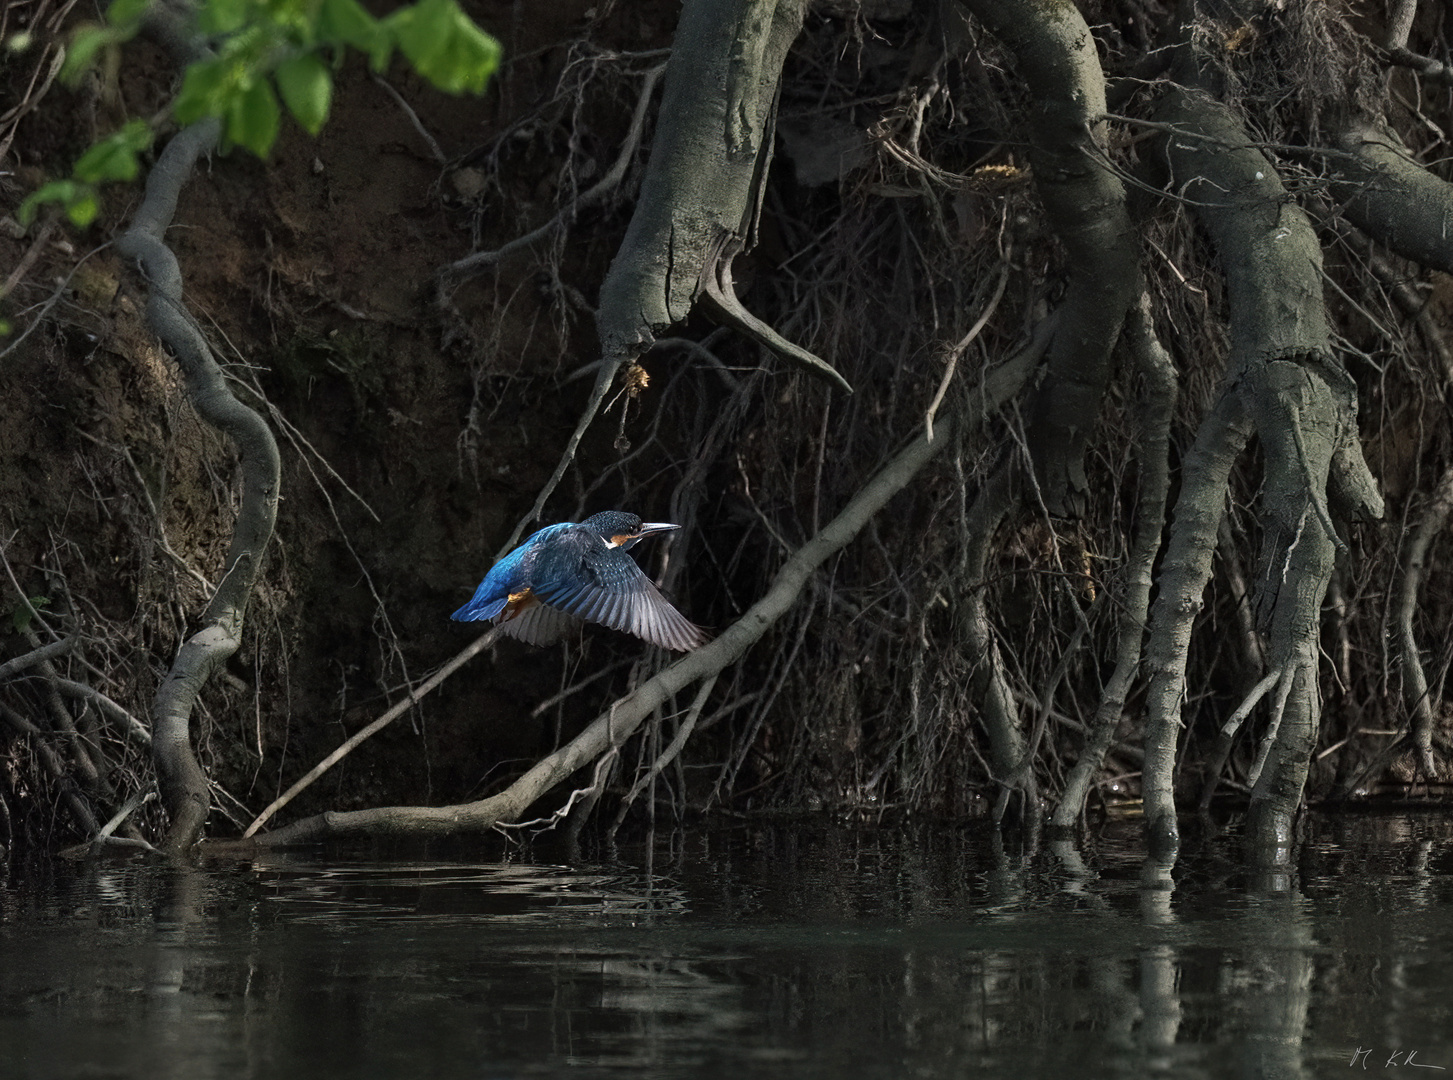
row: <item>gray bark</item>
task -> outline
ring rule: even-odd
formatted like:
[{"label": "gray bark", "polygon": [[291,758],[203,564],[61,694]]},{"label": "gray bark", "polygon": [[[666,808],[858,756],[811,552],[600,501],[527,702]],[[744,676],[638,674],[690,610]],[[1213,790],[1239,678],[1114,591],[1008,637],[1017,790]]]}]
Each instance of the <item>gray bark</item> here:
[{"label": "gray bark", "polygon": [[731,260],[753,241],[762,185],[770,164],[778,88],[787,51],[801,30],[805,0],[686,0],[678,23],[647,169],[628,230],[601,286],[596,320],[603,356],[594,387],[553,474],[540,491],[530,513],[519,522],[499,554],[503,556],[517,542],[527,524],[537,520],[564,475],[622,366],[646,353],[663,331],[686,317],[702,298],[722,320],[809,372],[850,393],[852,387],[825,361],[789,342],[745,310],[736,297],[731,278]]},{"label": "gray bark", "polygon": [[[986,564],[996,530],[1019,502],[1022,470],[1017,463],[1008,462],[993,474],[978,493],[967,519],[969,541],[960,577],[965,586],[958,600],[957,626],[964,653],[973,659],[972,690],[981,710],[990,747],[989,759],[995,781],[1007,784],[1024,754],[1025,742],[1022,722],[1007,680],[987,606],[985,590]],[[1002,802],[996,812],[1002,813]]]},{"label": "gray bark", "polygon": [[1105,78],[1090,29],[1071,0],[961,0],[1016,55],[1019,70],[1035,96],[1030,121],[1030,158],[1037,190],[1053,230],[1065,247],[1067,290],[1058,310],[1057,330],[1048,352],[1047,373],[1032,407],[1028,439],[1043,502],[1052,514],[1081,513],[1088,486],[1082,462],[1111,372],[1111,353],[1139,287],[1138,247],[1120,179],[1106,166]]},{"label": "gray bark", "polygon": [[1419,765],[1428,779],[1436,779],[1437,773],[1432,751],[1432,739],[1436,721],[1432,691],[1427,679],[1414,625],[1414,617],[1432,543],[1443,530],[1453,509],[1453,467],[1445,470],[1425,509],[1421,520],[1408,538],[1404,555],[1405,568],[1393,614],[1397,647],[1401,660],[1401,680],[1404,701],[1409,713],[1411,731]]},{"label": "gray bark", "polygon": [[[1215,245],[1226,276],[1230,308],[1230,390],[1240,395],[1260,438],[1265,461],[1265,482],[1261,505],[1263,541],[1256,581],[1257,618],[1269,636],[1269,664],[1292,682],[1276,739],[1252,798],[1253,829],[1277,831],[1288,822],[1299,801],[1318,712],[1314,656],[1321,603],[1329,581],[1336,543],[1326,494],[1337,458],[1352,495],[1343,496],[1362,516],[1381,516],[1381,499],[1361,481],[1368,474],[1357,445],[1355,386],[1331,351],[1322,292],[1321,249],[1307,216],[1289,199],[1269,159],[1249,141],[1235,112],[1201,92],[1175,89],[1166,97],[1161,118],[1178,132],[1167,140],[1174,190],[1188,200]],[[1147,757],[1147,818],[1175,817],[1169,775],[1175,742],[1162,714],[1156,729],[1154,781],[1149,746]]]},{"label": "gray bark", "polygon": [[770,164],[778,88],[787,51],[801,29],[805,0],[686,0],[675,36],[650,161],[627,233],[601,288],[597,323],[605,360],[600,378],[607,383],[620,363],[643,354],[666,328],[685,319],[698,299],[707,296],[718,315],[784,357],[845,390],[852,389],[826,362],[785,341],[743,309],[732,290],[730,261],[753,241],[762,183]]},{"label": "gray bark", "polygon": [[122,256],[136,263],[149,289],[146,311],[148,324],[180,366],[189,399],[205,421],[229,437],[241,455],[242,499],[222,578],[202,617],[202,626],[183,645],[154,699],[153,755],[170,824],[163,848],[175,854],[189,849],[201,835],[210,806],[207,778],[192,749],[189,720],[197,695],[211,674],[239,645],[246,607],[276,516],[280,470],[279,452],[269,428],[259,415],[233,397],[205,339],[182,302],[182,280],[178,260],[165,243],[165,234],[175,214],[178,198],[199,157],[215,147],[220,129],[217,120],[195,123],[172,138],[148,176],[144,198],[131,226],[116,243]]},{"label": "gray bark", "polygon": [[1422,168],[1396,135],[1381,125],[1361,123],[1349,126],[1338,140],[1344,153],[1333,162],[1336,177],[1331,192],[1339,200],[1348,219],[1379,242],[1408,259],[1453,274],[1453,186]]},{"label": "gray bark", "polygon": [[1150,600],[1153,567],[1160,545],[1170,487],[1169,450],[1171,424],[1177,396],[1177,377],[1172,359],[1155,336],[1149,294],[1142,294],[1139,309],[1131,313],[1126,335],[1136,368],[1143,381],[1137,454],[1141,483],[1138,495],[1133,545],[1125,572],[1125,591],[1118,623],[1116,667],[1104,691],[1081,755],[1067,776],[1062,797],[1052,817],[1053,826],[1063,829],[1072,828],[1083,810],[1093,777],[1098,773],[1124,713],[1125,703],[1139,671]]},{"label": "gray bark", "polygon": [[1186,694],[1186,662],[1194,620],[1203,605],[1203,595],[1210,578],[1218,528],[1223,516],[1230,471],[1253,431],[1244,402],[1233,390],[1227,390],[1201,423],[1195,443],[1183,463],[1183,477],[1151,617],[1151,635],[1146,647],[1145,666],[1149,684],[1147,692],[1143,776],[1144,816],[1156,858],[1173,855],[1180,841],[1176,818],[1174,776],[1182,707]]}]

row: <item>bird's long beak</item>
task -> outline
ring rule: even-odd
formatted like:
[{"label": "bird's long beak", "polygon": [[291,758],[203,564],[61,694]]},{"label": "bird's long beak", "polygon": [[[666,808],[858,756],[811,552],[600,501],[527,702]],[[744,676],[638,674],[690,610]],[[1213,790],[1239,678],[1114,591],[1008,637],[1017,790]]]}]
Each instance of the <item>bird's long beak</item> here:
[{"label": "bird's long beak", "polygon": [[630,536],[620,539],[619,546],[623,549],[628,549],[640,540],[649,536],[679,529],[681,525],[670,523],[643,523],[638,532]]}]

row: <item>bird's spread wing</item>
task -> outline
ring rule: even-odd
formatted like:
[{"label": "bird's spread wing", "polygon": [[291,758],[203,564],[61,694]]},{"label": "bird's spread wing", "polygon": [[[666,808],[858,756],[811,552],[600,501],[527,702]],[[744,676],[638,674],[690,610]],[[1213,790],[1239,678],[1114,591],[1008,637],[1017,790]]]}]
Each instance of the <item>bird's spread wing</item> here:
[{"label": "bird's spread wing", "polygon": [[553,583],[549,586],[536,585],[535,591],[545,604],[573,616],[632,634],[661,647],[686,652],[706,642],[708,636],[673,607],[624,550],[609,547],[598,537],[581,535],[578,541],[573,536],[569,558],[574,566],[560,566],[561,572],[542,576]]},{"label": "bird's spread wing", "polygon": [[564,610],[542,603],[537,603],[524,608],[519,614],[500,623],[500,632],[534,646],[548,646],[560,640],[580,624],[580,620]]}]

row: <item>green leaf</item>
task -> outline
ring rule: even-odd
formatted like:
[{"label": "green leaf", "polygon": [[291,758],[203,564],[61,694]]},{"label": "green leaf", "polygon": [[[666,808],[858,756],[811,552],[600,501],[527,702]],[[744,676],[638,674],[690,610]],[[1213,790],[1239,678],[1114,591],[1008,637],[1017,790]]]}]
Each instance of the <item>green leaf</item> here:
[{"label": "green leaf", "polygon": [[49,202],[68,203],[74,199],[80,189],[80,185],[71,180],[61,180],[48,182],[21,202],[16,212],[17,221],[23,226],[28,228],[33,222],[41,206]]},{"label": "green leaf", "polygon": [[113,0],[106,13],[107,20],[112,26],[121,27],[130,27],[140,22],[151,3],[151,0]]},{"label": "green leaf", "polygon": [[225,110],[227,102],[236,95],[239,72],[235,63],[228,59],[222,58],[192,63],[186,70],[181,89],[176,99],[173,110],[177,120],[184,125],[192,123],[204,117],[221,115]]},{"label": "green leaf", "polygon": [[312,135],[317,135],[326,120],[331,103],[332,77],[327,67],[316,55],[307,54],[285,61],[278,66],[274,74],[283,101],[301,126]]},{"label": "green leaf", "polygon": [[9,320],[0,316],[0,337],[9,336],[13,331],[13,326]]},{"label": "green leaf", "polygon": [[88,183],[107,181],[129,181],[135,179],[139,171],[138,153],[151,145],[152,133],[145,121],[132,120],[121,129],[91,147],[76,164],[73,171],[75,179]]},{"label": "green leaf", "polygon": [[277,136],[280,120],[280,110],[276,95],[268,81],[260,78],[243,93],[235,97],[229,104],[226,116],[226,133],[229,140],[250,150],[260,158],[265,158]]},{"label": "green leaf", "polygon": [[421,0],[417,5],[399,10],[385,20],[385,25],[395,33],[401,49],[419,73],[440,89],[453,93],[482,92],[498,65],[501,50],[497,41],[477,27],[460,8],[455,0]]},{"label": "green leaf", "polygon": [[127,181],[135,179],[139,171],[139,163],[135,151],[108,138],[92,146],[77,162],[74,169],[74,175],[79,180],[90,183],[105,181]]},{"label": "green leaf", "polygon": [[245,25],[253,13],[251,0],[206,0],[197,13],[198,27],[206,35],[220,35],[233,33]]},{"label": "green leaf", "polygon": [[267,12],[266,21],[279,30],[293,43],[309,49],[315,44],[316,30],[319,18],[319,0],[264,0],[264,6]]},{"label": "green leaf", "polygon": [[99,201],[95,190],[87,187],[81,189],[80,193],[66,204],[66,213],[68,217],[77,227],[84,228],[94,220],[99,212]]},{"label": "green leaf", "polygon": [[345,44],[368,54],[374,71],[382,71],[387,65],[393,46],[393,38],[387,29],[355,0],[323,0],[318,26],[320,40]]},{"label": "green leaf", "polygon": [[24,603],[17,605],[11,609],[11,623],[16,633],[24,633],[29,627],[32,620],[32,611],[37,612],[51,604],[48,597],[28,597],[28,605]]},{"label": "green leaf", "polygon": [[92,66],[99,50],[126,39],[126,35],[114,28],[92,25],[86,25],[79,28],[73,36],[59,75],[62,84],[74,87],[82,75]]}]

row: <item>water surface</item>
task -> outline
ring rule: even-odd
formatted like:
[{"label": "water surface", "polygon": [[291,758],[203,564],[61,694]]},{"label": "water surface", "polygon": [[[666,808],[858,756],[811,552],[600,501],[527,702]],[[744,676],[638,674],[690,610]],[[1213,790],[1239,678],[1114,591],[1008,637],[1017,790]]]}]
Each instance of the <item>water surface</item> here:
[{"label": "water surface", "polygon": [[690,834],[557,865],[524,848],[503,859],[341,857],[320,851],[271,855],[254,863],[181,870],[135,861],[57,867],[0,880],[0,1076],[6,1080],[275,1078],[746,1077],[1321,1077],[1401,1070],[1402,1077],[1453,1071],[1453,821],[1431,815],[1313,820],[1289,875],[1248,875],[1232,840],[1186,853],[1169,882],[1144,877],[1134,832],[1100,837],[1083,851],[1017,848],[989,830],[872,830],[798,824]]}]

